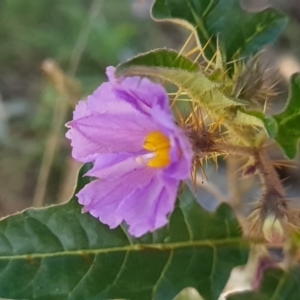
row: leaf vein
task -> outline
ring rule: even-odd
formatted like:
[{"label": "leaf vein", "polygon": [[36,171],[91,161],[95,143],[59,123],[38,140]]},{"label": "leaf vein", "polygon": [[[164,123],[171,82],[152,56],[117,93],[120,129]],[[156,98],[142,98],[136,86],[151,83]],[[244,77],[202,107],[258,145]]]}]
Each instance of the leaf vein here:
[{"label": "leaf vein", "polygon": [[170,254],[166,263],[157,281],[152,288],[152,298],[150,299],[154,299],[156,293],[159,286],[159,285],[165,276],[165,275],[168,270],[170,265],[171,265],[174,253],[173,249],[172,251],[171,249]]},{"label": "leaf vein", "polygon": [[128,259],[129,255],[129,253],[131,252],[127,251],[122,264],[114,280],[111,284],[109,288],[115,285],[117,285],[117,282],[121,275],[123,271],[126,266],[126,263]]},{"label": "leaf vein", "polygon": [[180,207],[183,216],[184,222],[186,226],[188,232],[189,238],[189,242],[192,242],[194,239],[192,228],[191,228],[186,216],[183,209],[181,208]]},{"label": "leaf vein", "polygon": [[34,217],[30,216],[29,215],[29,219],[31,219],[37,222],[38,223],[40,224],[38,225],[46,229],[49,233],[48,240],[50,235],[51,236],[56,240],[57,244],[58,243],[62,250],[66,250],[62,242],[56,233],[53,232],[51,228],[44,223],[43,223],[38,219]]},{"label": "leaf vein", "polygon": [[70,298],[73,293],[74,295],[75,290],[79,287],[80,283],[85,279],[92,270],[97,257],[97,255],[94,255],[94,258],[91,263],[89,267],[83,275],[79,280],[74,286],[72,290],[69,292],[69,296]]},{"label": "leaf vein", "polygon": [[28,285],[29,287],[32,282],[32,285],[34,281],[37,276],[37,275],[41,269],[44,258],[43,257],[39,263],[39,266],[35,273],[32,277],[32,279],[28,282],[26,286],[24,286],[24,290]]},{"label": "leaf vein", "polygon": [[148,248],[159,251],[168,251],[178,249],[200,247],[207,246],[213,244],[216,246],[222,245],[220,246],[244,246],[246,249],[249,245],[249,241],[243,240],[239,237],[230,238],[205,240],[199,240],[183,242],[178,242],[166,244],[134,244],[129,246],[108,248],[102,249],[86,249],[48,253],[23,254],[6,256],[0,256],[0,260],[15,259],[28,259],[29,255],[31,258],[40,257],[44,258],[48,257],[63,256],[67,255],[82,256],[83,253],[94,254],[102,254],[120,252],[136,252],[144,250],[146,248]]},{"label": "leaf vein", "polygon": [[213,259],[212,263],[211,272],[209,277],[211,285],[211,291],[213,294],[214,290],[213,285],[213,280],[216,269],[217,261],[218,257],[217,256],[217,251],[216,247],[212,244],[211,246],[213,253]]}]

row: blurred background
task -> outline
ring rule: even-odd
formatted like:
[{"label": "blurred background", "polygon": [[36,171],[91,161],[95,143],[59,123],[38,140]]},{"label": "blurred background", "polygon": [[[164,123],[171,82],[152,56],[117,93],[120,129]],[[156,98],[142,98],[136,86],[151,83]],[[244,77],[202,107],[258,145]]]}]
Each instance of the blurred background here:
[{"label": "blurred background", "polygon": [[99,86],[105,78],[106,66],[117,64],[139,53],[162,46],[178,47],[183,39],[178,29],[168,24],[156,23],[151,20],[149,12],[152,0],[115,0],[111,1],[97,0],[45,0],[41,1],[31,0],[0,0],[0,7],[0,213],[0,217],[33,205],[38,206],[66,201],[70,198],[75,182],[76,174],[79,166],[71,159],[69,142],[65,137],[65,123],[72,118],[72,111],[78,100],[84,98]]},{"label": "blurred background", "polygon": [[[139,53],[160,47],[181,48],[188,33],[169,23],[157,23],[151,20],[149,12],[152,0],[45,0],[41,1],[31,0],[0,0],[0,216],[4,216],[33,205],[36,206],[67,201],[70,197],[75,183],[75,178],[79,165],[72,160],[69,142],[64,136],[66,131],[64,124],[72,118],[72,110],[80,98],[84,98],[105,80],[105,67],[111,65],[115,65]],[[292,20],[275,46],[269,49],[268,58],[277,69],[281,68],[282,90],[287,91],[287,80],[291,73],[299,70],[300,46],[299,24],[300,20],[300,0],[290,0],[258,1],[243,1],[244,8],[254,11],[271,4],[288,14]]]}]

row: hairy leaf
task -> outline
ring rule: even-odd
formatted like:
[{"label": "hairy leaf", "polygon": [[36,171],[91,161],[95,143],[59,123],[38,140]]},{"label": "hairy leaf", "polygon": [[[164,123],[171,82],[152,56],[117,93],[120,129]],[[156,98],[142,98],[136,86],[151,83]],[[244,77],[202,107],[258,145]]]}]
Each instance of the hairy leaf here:
[{"label": "hairy leaf", "polygon": [[119,65],[116,70],[118,75],[128,72],[129,67],[130,68],[144,66],[144,67],[171,68],[182,70],[189,72],[195,73],[200,70],[200,69],[197,63],[190,60],[184,56],[180,55],[177,51],[168,49],[156,49],[147,53],[139,55],[132,59],[126,62]]},{"label": "hairy leaf", "polygon": [[[197,65],[178,53],[172,50],[162,49],[158,49],[138,56],[124,63],[119,64],[116,69],[117,76],[126,75],[152,76],[172,83],[178,86],[181,90],[186,92],[190,98],[197,102],[207,110],[209,114],[217,119],[222,118],[222,123],[229,127],[234,128],[235,132],[240,132],[240,136],[246,136],[244,132],[240,130],[241,126],[249,126],[251,131],[254,126],[266,129],[269,134],[274,134],[274,122],[269,123],[270,120],[264,117],[262,113],[248,113],[241,108],[244,104],[241,100],[227,96],[222,91],[225,85],[218,81],[212,80],[205,75]],[[248,136],[255,136],[255,130],[249,132]]]},{"label": "hairy leaf", "polygon": [[136,75],[153,76],[170,82],[176,85],[188,93],[191,98],[201,101],[202,105],[213,107],[229,107],[242,104],[223,95],[219,90],[221,83],[208,79],[200,69],[197,64],[192,62],[187,58],[172,50],[162,49],[157,49],[141,55],[140,55],[124,63],[118,64],[116,71],[116,75]]},{"label": "hairy leaf", "polygon": [[[89,214],[83,214],[75,196],[69,203],[47,207],[42,209],[30,209],[2,220],[0,224],[0,297],[16,299],[45,300],[63,300],[78,299],[91,300],[123,298],[134,300],[146,299],[159,299],[164,300],[173,299],[179,291],[186,287],[195,287],[206,300],[217,299],[223,288],[233,267],[245,263],[248,255],[248,244],[241,238],[241,230],[232,210],[225,204],[221,205],[215,213],[210,213],[202,209],[187,187],[184,191],[179,197],[178,204],[171,216],[169,225],[161,230],[138,239],[129,236],[124,226],[111,230]],[[82,170],[78,185],[82,187]]]},{"label": "hairy leaf", "polygon": [[252,292],[250,291],[242,293],[237,293],[233,295],[227,297],[228,300],[262,300],[279,299],[286,300],[284,299],[293,300],[299,300],[299,296],[300,294],[299,290],[300,284],[300,267],[295,267],[286,272],[279,269],[273,269],[266,271],[265,275],[260,288],[259,291]]},{"label": "hairy leaf", "polygon": [[239,55],[239,57],[248,57],[255,54],[266,45],[273,42],[287,23],[286,17],[274,9],[269,8],[258,13],[252,13],[244,11],[240,6],[240,1],[234,0],[155,0],[152,10],[152,16],[157,20],[166,20],[186,25],[196,31],[200,44],[203,46],[208,43],[208,47],[205,48],[205,53],[208,59],[211,59],[217,50],[217,37],[220,36],[226,56],[226,61],[231,61]]},{"label": "hairy leaf", "polygon": [[300,137],[300,74],[296,73],[291,77],[290,90],[290,95],[288,104],[283,112],[278,115],[274,116],[278,124],[278,132],[276,138],[276,140],[283,150],[288,158],[292,159],[296,156],[298,149],[298,144]]}]

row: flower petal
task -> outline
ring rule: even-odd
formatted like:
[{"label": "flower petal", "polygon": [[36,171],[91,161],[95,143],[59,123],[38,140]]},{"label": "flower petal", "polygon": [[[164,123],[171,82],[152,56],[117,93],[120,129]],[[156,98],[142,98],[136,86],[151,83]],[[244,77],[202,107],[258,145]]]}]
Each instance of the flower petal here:
[{"label": "flower petal", "polygon": [[106,180],[97,180],[93,181],[84,187],[77,195],[80,204],[84,205],[83,211],[88,212],[92,215],[97,218],[103,223],[107,224],[110,228],[114,228],[120,224],[124,220],[124,216],[118,212],[118,208],[127,196],[134,192],[134,190],[148,185],[153,175],[153,172],[149,172],[149,169],[138,169],[140,170],[135,170],[125,176],[121,176],[117,179],[112,181]]},{"label": "flower petal", "polygon": [[117,215],[122,215],[125,221],[129,226],[129,233],[137,237],[139,237],[148,232],[151,232],[166,225],[168,221],[167,216],[174,208],[174,204],[176,200],[176,195],[179,182],[177,180],[169,179],[163,180],[158,176],[152,178],[148,185],[137,189],[126,198],[119,207],[117,211]]},{"label": "flower petal", "polygon": [[149,115],[151,114],[151,108],[155,105],[159,105],[163,110],[169,109],[169,99],[167,94],[165,90],[161,85],[153,83],[153,82],[146,78],[142,78],[137,76],[131,77],[127,77],[115,78],[114,71],[115,73],[115,68],[110,67],[106,69],[109,80],[113,85],[119,97],[125,100],[133,105],[136,109]]},{"label": "flower petal", "polygon": [[98,155],[95,161],[93,168],[84,175],[100,178],[101,179],[114,180],[131,172],[141,168],[146,168],[146,165],[143,165],[137,162],[136,156],[126,153],[116,153],[112,154],[104,154]]},{"label": "flower petal", "polygon": [[182,129],[174,122],[172,114],[170,108],[163,110],[159,106],[154,106],[152,112],[152,117],[156,122],[158,127],[162,129],[165,135],[169,137],[171,145],[170,154],[172,163],[169,167],[165,169],[165,175],[175,178],[179,180],[184,180],[190,177],[191,165],[193,154],[192,148],[190,143],[187,137],[184,133]]},{"label": "flower petal", "polygon": [[141,151],[145,138],[149,132],[156,130],[156,127],[150,119],[146,118],[132,118],[132,116],[124,115],[105,115],[107,114],[99,115],[95,114],[87,117],[76,120],[69,123],[70,128],[68,136],[72,140],[71,144],[73,148],[72,155],[74,158],[82,162],[87,162],[95,160],[98,155],[102,153],[127,152],[131,152],[132,153]]},{"label": "flower petal", "polygon": [[185,134],[179,129],[175,129],[176,133],[170,137],[171,145],[171,149],[170,154],[172,162],[169,167],[165,169],[164,175],[178,180],[185,180],[189,178],[191,174],[191,169],[193,153],[192,148]]},{"label": "flower petal", "polygon": [[[115,69],[111,67],[106,70],[110,81],[102,84],[86,101],[79,102],[74,113],[73,120],[67,124],[70,128],[66,136],[70,139],[73,149],[72,154],[75,159],[82,162],[93,162],[94,166],[86,175],[98,178],[86,186],[77,194],[80,204],[84,205],[83,210],[98,218],[102,222],[114,228],[124,221],[129,225],[129,232],[138,237],[149,231],[153,231],[167,224],[167,216],[173,209],[180,180],[188,179],[192,161],[192,150],[188,139],[174,121],[167,94],[163,87],[150,81],[146,78],[137,77],[125,78],[116,78],[114,74]],[[148,162],[160,153],[161,147],[148,149],[144,144],[148,136],[156,132],[162,134],[168,146],[165,155],[168,159],[168,165],[154,169]]]},{"label": "flower petal", "polygon": [[[101,86],[97,89],[95,91],[92,95],[88,96],[86,103],[87,103],[87,109],[93,114],[123,114],[137,116],[141,113],[133,107],[130,102],[125,101],[116,94],[113,86],[110,82],[106,82],[101,84]],[[78,118],[75,115],[74,118]]]}]

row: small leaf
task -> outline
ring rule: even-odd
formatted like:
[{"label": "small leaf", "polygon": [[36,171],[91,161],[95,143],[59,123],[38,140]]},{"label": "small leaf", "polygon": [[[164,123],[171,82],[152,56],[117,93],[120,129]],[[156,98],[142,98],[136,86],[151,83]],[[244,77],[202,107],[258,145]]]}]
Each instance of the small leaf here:
[{"label": "small leaf", "polygon": [[299,300],[300,274],[300,266],[288,270],[288,272],[284,272],[283,270],[279,269],[273,269],[267,270],[262,281],[259,291],[250,291],[242,293],[237,293],[227,296],[227,300],[265,300],[276,299]]},{"label": "small leaf", "polygon": [[[248,243],[241,236],[242,232],[231,208],[225,204],[221,205],[215,213],[210,213],[201,208],[190,191],[185,188],[172,215],[168,226],[138,239],[132,238],[122,226],[112,230],[88,214],[81,214],[81,208],[75,196],[69,203],[38,209],[30,209],[2,220],[0,224],[0,297],[16,299],[45,300],[65,300],[82,299],[87,300],[123,298],[134,300],[171,300],[185,287],[195,287],[206,300],[217,299],[227,281],[233,267],[246,263],[249,248]],[[82,188],[81,177],[78,184]]]},{"label": "small leaf", "polygon": [[239,57],[249,57],[254,55],[259,51],[267,44],[274,42],[274,41],[285,26],[287,22],[287,18],[276,10],[269,8],[258,13],[252,13],[244,11],[240,6],[240,1],[233,0],[155,0],[152,10],[152,15],[155,20],[166,20],[185,25],[196,31],[199,41],[202,46],[208,44],[205,50],[206,58],[211,59],[217,50],[217,37],[220,33],[226,55],[226,62],[231,61],[239,55]]},{"label": "small leaf", "polygon": [[277,142],[282,148],[287,157],[291,159],[295,158],[298,150],[298,144],[300,137],[300,74],[296,72],[291,78],[290,90],[290,94],[288,104],[283,112],[275,116],[274,117],[278,124],[278,132],[276,138],[275,138]]}]

